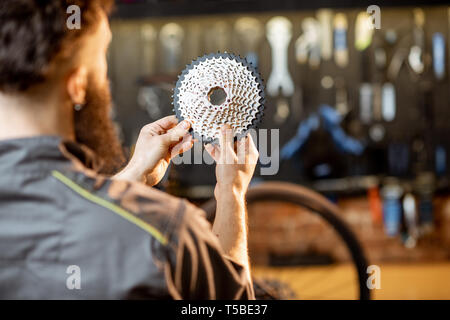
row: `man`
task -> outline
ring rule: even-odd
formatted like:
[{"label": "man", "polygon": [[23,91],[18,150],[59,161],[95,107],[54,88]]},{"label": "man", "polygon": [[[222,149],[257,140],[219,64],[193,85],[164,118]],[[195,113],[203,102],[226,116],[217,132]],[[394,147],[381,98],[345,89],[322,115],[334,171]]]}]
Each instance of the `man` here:
[{"label": "man", "polygon": [[[106,54],[111,35],[107,17],[112,0],[1,0],[0,7],[0,298],[88,299],[93,298],[119,299],[134,298],[216,299],[251,299],[254,295],[250,278],[244,196],[253,173],[258,154],[250,137],[237,142],[247,152],[237,155],[230,130],[222,129],[219,147],[208,146],[208,150],[217,163],[215,196],[217,200],[217,215],[213,227],[204,219],[204,213],[184,200],[178,199],[146,186],[158,183],[164,174],[172,157],[191,148],[193,141],[188,132],[190,124],[186,122],[178,123],[174,117],[168,117],[143,127],[133,157],[121,171],[114,176],[125,160],[109,119],[110,96],[108,90]],[[69,30],[66,26],[66,10],[72,4],[79,5],[82,14],[81,29]]]}]

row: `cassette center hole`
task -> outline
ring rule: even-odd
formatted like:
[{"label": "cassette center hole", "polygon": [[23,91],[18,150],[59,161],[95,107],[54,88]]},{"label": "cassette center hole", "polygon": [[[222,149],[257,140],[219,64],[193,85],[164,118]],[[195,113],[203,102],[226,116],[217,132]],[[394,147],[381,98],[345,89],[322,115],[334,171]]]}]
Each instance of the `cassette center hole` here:
[{"label": "cassette center hole", "polygon": [[208,93],[208,99],[211,103],[212,104],[216,106],[220,106],[221,105],[226,101],[227,95],[223,88],[217,87],[213,87]]}]

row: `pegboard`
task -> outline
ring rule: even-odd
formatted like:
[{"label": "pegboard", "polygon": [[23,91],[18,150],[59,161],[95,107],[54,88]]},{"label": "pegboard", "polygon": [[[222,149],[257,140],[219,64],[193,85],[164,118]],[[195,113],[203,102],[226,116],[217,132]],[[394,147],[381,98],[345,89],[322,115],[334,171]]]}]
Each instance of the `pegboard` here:
[{"label": "pegboard", "polygon": [[[125,20],[115,19],[111,22],[114,37],[110,53],[110,72],[117,119],[123,129],[126,145],[132,145],[141,126],[152,120],[138,104],[136,97],[140,91],[137,79],[143,76],[167,74],[164,63],[165,55],[160,39],[156,35],[152,66],[145,71],[142,66],[144,45],[141,36],[142,25],[151,25],[157,34],[165,24],[175,22],[185,31],[176,72],[169,73],[167,83],[175,84],[177,74],[194,58],[213,51],[224,50],[245,56],[244,45],[236,34],[233,27],[238,18],[249,16],[255,18],[264,26],[273,16],[283,15],[293,23],[293,35],[288,51],[289,71],[295,83],[296,93],[288,99],[291,115],[281,124],[275,121],[278,99],[267,97],[265,113],[261,128],[280,128],[280,145],[282,146],[294,135],[299,123],[323,104],[336,105],[335,86],[327,89],[320,85],[325,76],[343,80],[347,91],[349,111],[341,124],[347,134],[367,142],[366,150],[362,156],[347,155],[339,152],[323,131],[313,135],[299,154],[288,162],[282,162],[279,175],[259,177],[265,179],[289,180],[299,183],[305,183],[316,178],[311,172],[313,166],[325,161],[335,164],[331,178],[371,174],[396,175],[406,178],[412,177],[421,170],[434,170],[435,163],[434,150],[438,144],[450,153],[449,67],[448,43],[446,45],[446,74],[444,79],[439,81],[435,79],[430,65],[420,77],[415,76],[406,63],[402,66],[398,75],[392,82],[395,86],[397,107],[395,119],[390,122],[380,121],[385,130],[385,137],[379,142],[370,141],[368,133],[373,123],[366,125],[359,122],[359,89],[362,82],[381,83],[386,81],[385,71],[376,70],[373,59],[373,45],[364,52],[357,51],[354,46],[356,16],[361,9],[334,9],[334,11],[344,13],[348,20],[349,65],[344,68],[338,67],[333,60],[322,61],[316,70],[306,65],[299,65],[295,58],[294,42],[302,33],[301,23],[306,17],[316,17],[316,11],[311,10],[293,11],[282,11],[242,14],[219,14],[211,16],[155,17],[136,20]],[[373,43],[381,41],[386,48],[388,62],[396,50],[395,45],[385,44],[383,38],[386,30],[395,30],[399,41],[412,32],[414,21],[411,7],[396,8],[382,8],[382,21],[381,30],[375,32]],[[179,186],[203,186],[214,185],[214,169],[211,165],[176,165],[176,176]],[[431,54],[431,40],[434,32],[442,32],[447,43],[450,37],[447,7],[423,7],[426,18],[425,27],[427,60]],[[389,148],[393,145],[406,145],[409,151],[408,168],[393,173],[389,160]],[[257,45],[258,65],[263,78],[267,80],[271,71],[271,49],[264,36]],[[169,95],[161,101],[168,104],[163,107],[161,116],[172,114]],[[216,40],[214,30],[218,23],[222,24],[222,42]],[[447,168],[450,163],[447,155]]]}]

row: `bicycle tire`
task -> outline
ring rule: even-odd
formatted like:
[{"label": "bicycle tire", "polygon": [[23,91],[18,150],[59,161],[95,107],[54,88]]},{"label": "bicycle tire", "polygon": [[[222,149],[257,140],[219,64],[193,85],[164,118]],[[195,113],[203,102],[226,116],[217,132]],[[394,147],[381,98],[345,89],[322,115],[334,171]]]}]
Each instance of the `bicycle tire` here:
[{"label": "bicycle tire", "polygon": [[[367,286],[367,282],[368,276],[367,271],[368,263],[362,248],[354,234],[343,220],[339,216],[339,208],[323,196],[314,191],[292,183],[278,182],[264,182],[250,188],[246,195],[247,204],[260,201],[283,201],[303,207],[318,215],[331,225],[344,242],[350,252],[352,259],[357,271],[359,284],[359,296],[360,300],[370,300],[370,290]],[[215,199],[211,199],[201,207],[206,211],[208,221],[212,223],[215,217],[216,203]]]}]

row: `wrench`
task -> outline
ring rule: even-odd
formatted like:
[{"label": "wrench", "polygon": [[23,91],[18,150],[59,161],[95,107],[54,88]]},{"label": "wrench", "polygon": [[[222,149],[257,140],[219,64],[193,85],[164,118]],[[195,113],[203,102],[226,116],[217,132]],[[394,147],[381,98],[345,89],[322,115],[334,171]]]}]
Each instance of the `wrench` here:
[{"label": "wrench", "polygon": [[413,33],[414,45],[411,47],[408,59],[409,64],[415,73],[420,74],[424,71],[424,56],[425,36],[423,28],[425,21],[425,15],[422,9],[416,8],[418,9],[414,9],[414,21],[415,27],[414,25]]},{"label": "wrench", "polygon": [[359,51],[363,51],[369,47],[372,41],[374,30],[373,26],[371,24],[371,18],[366,11],[361,11],[357,16],[355,24],[355,48]]},{"label": "wrench", "polygon": [[318,67],[320,63],[320,42],[321,32],[320,30],[321,26],[318,21],[313,18],[309,17],[303,20],[302,24],[303,34],[295,41],[296,57],[297,61],[301,64],[305,63],[309,56],[309,62],[311,67]]},{"label": "wrench", "polygon": [[333,49],[333,37],[332,24],[333,14],[331,10],[327,9],[320,9],[317,13],[317,18],[321,26],[320,48],[321,56],[323,60],[328,60],[332,57]]},{"label": "wrench", "polygon": [[292,23],[285,17],[278,16],[269,20],[266,27],[267,31],[266,35],[272,50],[272,71],[267,84],[267,91],[270,96],[277,96],[280,88],[284,97],[292,96],[294,92],[294,84],[288,69],[288,49],[290,41],[292,37]]},{"label": "wrench", "polygon": [[334,18],[334,56],[336,65],[342,68],[347,67],[349,58],[348,55],[347,34],[348,24],[347,19],[345,15],[341,13],[337,13]]},{"label": "wrench", "polygon": [[382,116],[384,120],[388,122],[394,120],[396,113],[396,99],[395,88],[393,84],[388,82],[383,85],[382,89],[382,93],[381,97],[382,101]]}]

